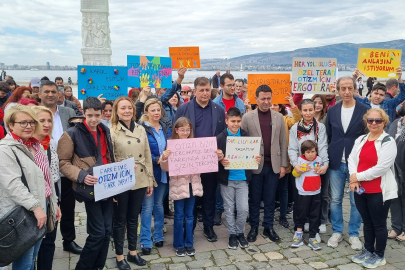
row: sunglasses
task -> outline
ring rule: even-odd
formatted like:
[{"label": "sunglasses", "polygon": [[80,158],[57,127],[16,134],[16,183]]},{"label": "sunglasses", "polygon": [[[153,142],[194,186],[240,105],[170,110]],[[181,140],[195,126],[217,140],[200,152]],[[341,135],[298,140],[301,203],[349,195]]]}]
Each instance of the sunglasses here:
[{"label": "sunglasses", "polygon": [[184,94],[185,94],[189,92],[190,91],[182,91],[179,93]]},{"label": "sunglasses", "polygon": [[366,120],[368,124],[373,124],[375,122],[377,124],[382,124],[384,120],[381,118],[367,118]]}]

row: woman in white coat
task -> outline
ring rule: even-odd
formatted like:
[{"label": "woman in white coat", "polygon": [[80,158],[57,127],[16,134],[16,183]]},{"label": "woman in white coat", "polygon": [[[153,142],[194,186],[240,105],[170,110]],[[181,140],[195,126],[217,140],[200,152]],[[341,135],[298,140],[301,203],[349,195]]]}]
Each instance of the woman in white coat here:
[{"label": "woman in white coat", "polygon": [[381,109],[374,108],[367,111],[363,118],[364,122],[367,124],[368,134],[361,136],[356,140],[353,148],[348,160],[348,165],[350,176],[350,189],[355,192],[354,197],[357,208],[363,220],[364,237],[365,241],[362,253],[352,257],[352,261],[356,263],[362,263],[362,267],[373,268],[386,264],[384,254],[387,241],[387,218],[392,199],[397,198],[397,185],[394,174],[393,166],[397,152],[397,147],[394,139],[384,131],[389,121],[388,115]]}]

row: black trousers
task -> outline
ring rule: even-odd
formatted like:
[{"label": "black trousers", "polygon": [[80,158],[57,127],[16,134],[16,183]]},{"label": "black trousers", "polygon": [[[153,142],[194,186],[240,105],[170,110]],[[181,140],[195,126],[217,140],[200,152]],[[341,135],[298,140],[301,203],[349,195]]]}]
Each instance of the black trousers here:
[{"label": "black trousers", "polygon": [[320,221],[321,199],[321,194],[320,194],[304,196],[306,195],[298,195],[297,205],[296,208],[298,212],[296,216],[295,223],[295,227],[298,228],[304,229],[304,224],[309,220],[309,237],[314,238],[319,231]]},{"label": "black trousers", "polygon": [[357,208],[361,216],[363,221],[364,239],[364,248],[373,254],[375,252],[378,256],[383,257],[385,250],[388,236],[387,233],[387,218],[389,209],[391,204],[391,200],[386,201],[383,203],[382,193],[364,193],[360,195],[354,192],[354,197]]},{"label": "black trousers", "polygon": [[114,243],[116,251],[116,255],[123,255],[125,225],[127,225],[127,229],[128,249],[131,251],[136,251],[137,238],[138,220],[138,216],[141,210],[143,200],[145,196],[147,187],[134,190],[130,190],[122,193],[115,196],[117,203],[114,203],[114,212],[113,233]]},{"label": "black trousers", "polygon": [[56,239],[58,222],[56,222],[54,231],[47,233],[41,243],[37,258],[37,270],[52,270],[52,267],[55,249],[55,241]]},{"label": "black trousers", "polygon": [[85,202],[85,206],[87,215],[87,231],[88,235],[86,242],[75,269],[80,270],[100,269],[104,268],[107,257],[112,228],[113,202],[112,197],[105,200],[96,202],[94,201]]},{"label": "black trousers", "polygon": [[76,239],[74,220],[75,216],[75,206],[76,200],[75,202],[74,192],[72,188],[72,181],[65,177],[61,177],[61,197],[60,208],[62,213],[60,228],[64,244],[69,244]]},{"label": "black trousers", "polygon": [[201,179],[203,187],[203,195],[198,201],[197,198],[201,197],[196,197],[196,202],[195,202],[193,214],[194,216],[194,228],[196,227],[197,215],[197,207],[202,204],[203,218],[203,223],[204,227],[213,227],[214,225],[215,206],[216,202],[216,192],[217,184],[216,173],[201,173]]}]

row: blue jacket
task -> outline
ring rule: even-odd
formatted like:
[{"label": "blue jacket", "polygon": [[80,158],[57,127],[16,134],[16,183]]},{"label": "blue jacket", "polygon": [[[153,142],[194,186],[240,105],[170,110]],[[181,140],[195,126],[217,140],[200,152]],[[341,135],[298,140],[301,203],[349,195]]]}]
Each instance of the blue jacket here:
[{"label": "blue jacket", "polygon": [[181,90],[181,85],[178,85],[176,81],[174,81],[172,85],[172,88],[167,88],[166,92],[159,98],[162,103],[163,109],[166,115],[174,125],[174,122],[172,121],[176,113],[176,112],[175,108],[171,105],[169,101],[173,96],[176,92]]},{"label": "blue jacket", "polygon": [[[235,94],[234,95],[235,103],[235,107],[237,107],[241,112],[243,115],[246,111],[246,108],[243,101]],[[223,92],[221,91],[220,95],[213,100],[213,102],[222,106],[225,111],[225,105],[223,101]]]},{"label": "blue jacket", "polygon": [[[213,134],[210,136],[216,136],[222,132],[227,127],[225,121],[225,112],[223,108],[217,104],[209,100],[210,106],[212,109],[212,128]],[[195,109],[196,97],[194,99],[182,105],[178,108],[174,118],[173,123],[180,117],[186,117],[190,120],[192,124],[194,130],[196,121],[195,118]],[[199,137],[196,133],[194,137]]]},{"label": "blue jacket", "polygon": [[[404,83],[399,83],[400,90],[398,95],[395,97],[389,100],[385,99],[380,103],[380,108],[384,110],[388,115],[391,123],[396,119],[396,107],[405,100],[405,87]],[[371,104],[370,106],[371,101],[366,98],[362,99],[358,97],[356,97],[356,99],[366,105],[370,108],[371,108]]]},{"label": "blue jacket", "polygon": [[343,153],[343,149],[345,149],[345,155],[346,163],[349,156],[353,147],[355,140],[361,135],[365,135],[365,127],[362,120],[363,116],[369,108],[357,100],[356,103],[352,118],[347,129],[346,134],[344,132],[341,119],[342,101],[333,106],[329,108],[327,115],[327,119],[325,124],[328,137],[329,147],[328,151],[329,159],[329,168],[333,170],[339,169],[341,162]]},{"label": "blue jacket", "polygon": [[[143,122],[142,125],[145,129],[148,138],[149,146],[151,151],[151,155],[152,159],[154,176],[157,183],[160,183],[161,179],[161,175],[162,171],[160,165],[157,163],[160,157],[160,153],[158,143],[154,135],[152,128]],[[161,119],[159,122],[162,127],[164,135],[166,139],[170,138],[171,134],[171,130],[167,121],[165,121]],[[167,177],[167,178],[169,182],[169,177]]]}]

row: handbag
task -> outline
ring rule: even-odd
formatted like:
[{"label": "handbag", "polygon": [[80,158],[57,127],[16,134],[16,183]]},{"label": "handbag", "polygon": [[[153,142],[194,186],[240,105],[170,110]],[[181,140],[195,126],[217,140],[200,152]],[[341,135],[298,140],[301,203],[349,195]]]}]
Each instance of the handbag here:
[{"label": "handbag", "polygon": [[[17,205],[13,208],[0,219],[0,267],[8,265],[19,258],[45,236],[47,229],[46,224],[40,230],[37,225],[37,220],[33,212],[27,210],[22,206]],[[19,160],[15,152],[16,160],[21,169],[22,175],[21,180],[30,192],[30,190]]]},{"label": "handbag", "polygon": [[[90,201],[94,201],[94,186],[90,186],[85,184],[86,183],[76,183],[76,185],[74,189],[74,193],[75,199],[79,202]],[[98,129],[97,131],[98,149],[97,154],[98,156],[95,164],[88,169],[87,171],[91,176],[93,173],[93,168],[97,166],[103,165],[101,150],[100,132]]]}]

